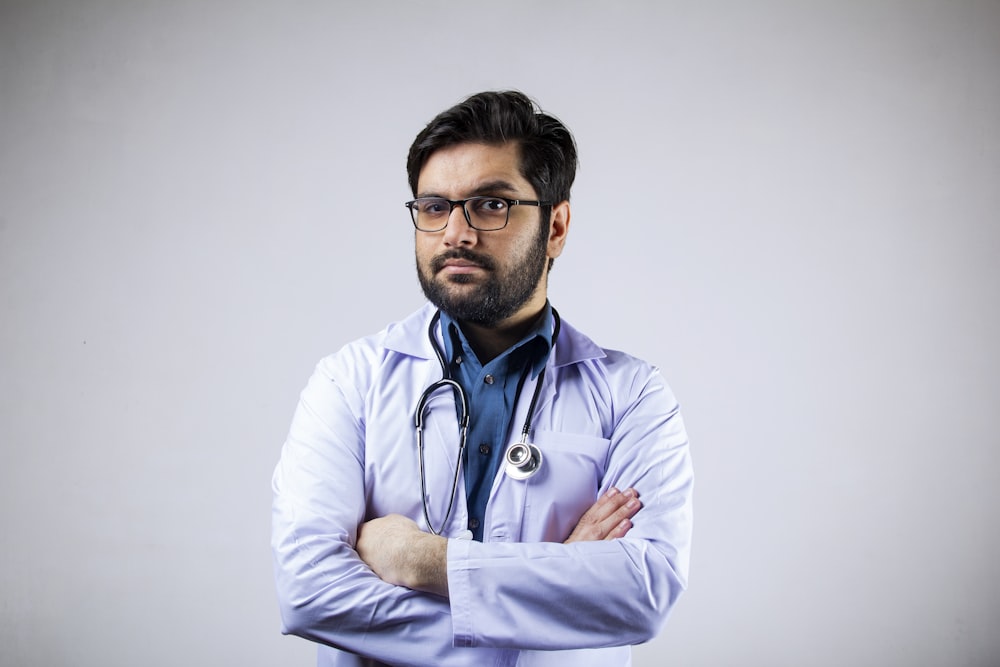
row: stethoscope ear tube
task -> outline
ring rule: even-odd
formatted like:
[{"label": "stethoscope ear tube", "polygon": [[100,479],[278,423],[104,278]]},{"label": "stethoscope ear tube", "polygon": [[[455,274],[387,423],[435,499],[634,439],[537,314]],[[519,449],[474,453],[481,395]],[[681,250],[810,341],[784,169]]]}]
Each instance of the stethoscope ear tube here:
[{"label": "stethoscope ear tube", "polygon": [[[428,328],[428,334],[445,374],[442,379],[431,384],[421,395],[417,404],[414,419],[416,433],[418,460],[418,471],[420,479],[422,506],[424,518],[431,533],[438,535],[446,528],[452,512],[457,491],[462,459],[466,445],[469,420],[469,408],[467,396],[459,383],[449,377],[445,360],[434,339],[434,330],[440,318],[439,310],[432,319]],[[435,392],[446,386],[451,388],[461,406],[459,451],[455,462],[453,483],[448,506],[442,524],[436,529],[431,521],[427,502],[426,477],[424,458],[423,425],[424,411],[428,400]]]},{"label": "stethoscope ear tube", "polygon": [[[431,533],[438,535],[446,528],[452,512],[458,485],[462,459],[466,445],[469,419],[468,403],[464,392],[457,382],[447,378],[435,382],[424,391],[418,401],[415,417],[418,463],[424,518]],[[449,503],[443,523],[436,529],[430,519],[427,502],[426,481],[426,473],[423,452],[424,447],[423,436],[423,415],[426,404],[432,394],[444,387],[450,387],[458,398],[461,405],[460,432],[459,452],[455,464],[455,470]]]}]

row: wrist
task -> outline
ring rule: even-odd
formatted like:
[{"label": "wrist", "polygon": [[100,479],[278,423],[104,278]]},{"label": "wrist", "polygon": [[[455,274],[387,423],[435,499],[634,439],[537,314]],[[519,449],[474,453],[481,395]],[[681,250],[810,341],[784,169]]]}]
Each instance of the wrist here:
[{"label": "wrist", "polygon": [[443,537],[421,532],[413,541],[409,559],[409,563],[406,587],[414,590],[418,590],[444,596],[448,595],[447,574],[447,548],[448,540]]}]

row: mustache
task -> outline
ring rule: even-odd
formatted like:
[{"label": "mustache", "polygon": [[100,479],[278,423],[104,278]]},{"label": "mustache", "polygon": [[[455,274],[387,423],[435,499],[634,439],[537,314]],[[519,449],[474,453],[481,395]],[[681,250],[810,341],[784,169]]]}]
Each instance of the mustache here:
[{"label": "mustache", "polygon": [[495,264],[490,257],[462,248],[457,248],[443,252],[431,259],[431,269],[435,274],[445,267],[445,263],[450,260],[461,260],[470,262],[486,270],[492,271],[495,270]]}]

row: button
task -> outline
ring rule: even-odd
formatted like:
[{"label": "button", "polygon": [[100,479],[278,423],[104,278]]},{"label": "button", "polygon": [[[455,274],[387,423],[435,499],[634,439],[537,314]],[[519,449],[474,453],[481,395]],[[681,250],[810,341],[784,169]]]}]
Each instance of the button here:
[{"label": "button", "polygon": [[454,363],[459,365],[462,364],[462,360],[463,362],[461,355],[456,355],[455,360],[454,358]]},{"label": "button", "polygon": [[479,453],[483,455],[489,455],[489,454],[491,450],[490,446],[486,443],[482,443],[479,447]]},{"label": "button", "polygon": [[492,385],[494,382],[494,377],[489,374],[485,376],[484,381],[487,385]]},{"label": "button", "polygon": [[470,530],[474,530],[479,527],[480,523],[479,519],[477,518],[470,518],[469,521],[468,525]]}]

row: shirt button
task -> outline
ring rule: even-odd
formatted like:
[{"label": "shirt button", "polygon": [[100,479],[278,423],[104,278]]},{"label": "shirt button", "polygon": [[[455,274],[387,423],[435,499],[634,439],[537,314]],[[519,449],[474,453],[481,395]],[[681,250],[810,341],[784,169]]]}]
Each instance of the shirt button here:
[{"label": "shirt button", "polygon": [[479,447],[479,450],[480,454],[484,455],[488,455],[489,454],[491,450],[490,446],[486,443],[482,443]]},{"label": "shirt button", "polygon": [[494,378],[493,376],[489,374],[485,376],[484,381],[487,385],[492,385],[494,382]]},{"label": "shirt button", "polygon": [[462,363],[462,359],[461,355],[456,355],[455,360],[454,358],[454,363],[459,365]]},{"label": "shirt button", "polygon": [[474,530],[479,527],[480,523],[479,519],[477,518],[470,518],[468,525],[470,530]]}]

